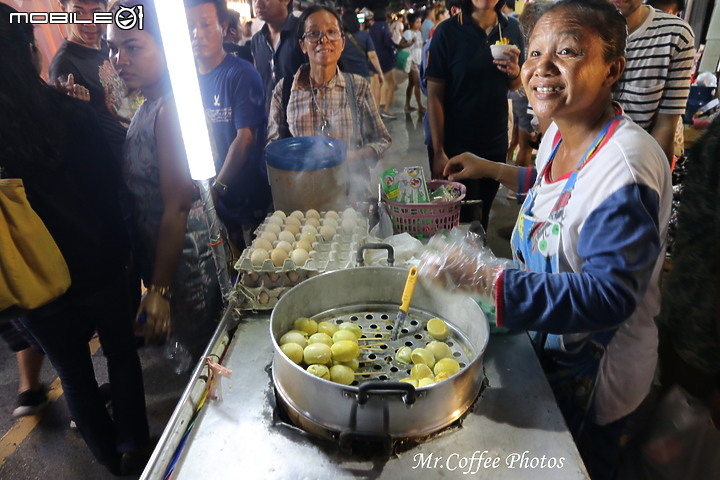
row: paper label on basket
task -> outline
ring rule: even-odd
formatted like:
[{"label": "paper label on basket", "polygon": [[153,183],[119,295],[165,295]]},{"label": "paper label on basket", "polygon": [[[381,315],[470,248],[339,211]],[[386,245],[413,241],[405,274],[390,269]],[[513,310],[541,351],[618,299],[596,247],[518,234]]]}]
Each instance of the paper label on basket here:
[{"label": "paper label on basket", "polygon": [[383,191],[386,197],[391,200],[396,200],[399,194],[397,179],[399,173],[397,169],[391,168],[382,173],[381,177],[382,181],[381,183]]},{"label": "paper label on basket", "polygon": [[405,167],[404,171],[396,177],[399,191],[398,201],[404,203],[429,203],[429,195],[422,167],[416,166],[412,167]]}]

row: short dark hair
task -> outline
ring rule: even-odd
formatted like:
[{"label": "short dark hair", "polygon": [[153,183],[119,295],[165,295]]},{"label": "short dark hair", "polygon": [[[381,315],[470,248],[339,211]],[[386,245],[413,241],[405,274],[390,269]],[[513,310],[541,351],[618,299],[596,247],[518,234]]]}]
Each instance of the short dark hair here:
[{"label": "short dark hair", "polygon": [[605,0],[561,0],[558,2],[550,5],[538,18],[557,10],[569,10],[578,21],[596,32],[603,41],[604,59],[609,62],[625,55],[625,51],[627,36],[627,20],[613,4]]},{"label": "short dark hair", "polygon": [[677,12],[685,10],[685,0],[648,0],[647,3],[653,7],[659,10],[665,11],[669,7],[674,7]]},{"label": "short dark hair", "polygon": [[234,28],[235,30],[239,30],[240,24],[240,13],[237,11],[232,9],[228,9],[227,14],[228,28]]},{"label": "short dark hair", "polygon": [[217,14],[220,24],[228,21],[228,9],[226,0],[184,0],[184,5],[186,9],[196,7],[204,4],[211,3],[215,5]]},{"label": "short dark hair", "polygon": [[419,17],[420,19],[419,15],[412,13],[408,13],[406,17],[406,18],[409,28],[412,28],[412,26]]},{"label": "short dark hair", "polygon": [[333,15],[337,19],[338,26],[341,32],[344,32],[343,23],[341,18],[337,11],[330,7],[322,5],[312,5],[302,13],[298,20],[298,39],[302,41],[305,31],[305,24],[310,15],[322,11],[326,11]]},{"label": "short dark hair", "polygon": [[535,1],[525,4],[523,11],[518,17],[523,31],[526,45],[527,45],[531,33],[538,19],[553,5],[552,0],[535,0]]}]

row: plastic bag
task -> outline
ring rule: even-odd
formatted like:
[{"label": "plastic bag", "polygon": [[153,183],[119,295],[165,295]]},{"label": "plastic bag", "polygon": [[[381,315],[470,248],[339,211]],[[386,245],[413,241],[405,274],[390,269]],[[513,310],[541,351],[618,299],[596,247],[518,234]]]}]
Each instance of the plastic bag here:
[{"label": "plastic bag", "polygon": [[495,306],[495,286],[500,273],[505,269],[513,266],[513,262],[508,259],[498,259],[489,248],[484,246],[484,236],[473,233],[466,233],[457,227],[450,231],[442,231],[435,235],[429,243],[426,252],[422,255],[419,267],[420,278],[435,285],[450,291],[459,290],[470,294],[480,301],[490,307]]},{"label": "plastic bag", "polygon": [[634,478],[660,480],[720,479],[720,433],[712,424],[709,411],[702,402],[689,394],[679,386],[674,386],[664,395],[650,423],[651,427],[648,438],[640,448],[641,455],[631,457],[636,464]]},{"label": "plastic bag", "polygon": [[[421,241],[413,237],[407,233],[402,233],[384,238],[379,242],[388,244],[392,246],[394,251],[395,261],[394,265],[398,267],[404,267],[417,266],[420,258],[425,249]],[[365,254],[365,263],[369,266],[383,266],[387,265],[387,252],[384,250],[368,250]]]},{"label": "plastic bag", "polygon": [[385,202],[378,202],[378,221],[369,232],[370,235],[376,238],[381,239],[391,236],[393,232],[392,221],[386,206]]}]

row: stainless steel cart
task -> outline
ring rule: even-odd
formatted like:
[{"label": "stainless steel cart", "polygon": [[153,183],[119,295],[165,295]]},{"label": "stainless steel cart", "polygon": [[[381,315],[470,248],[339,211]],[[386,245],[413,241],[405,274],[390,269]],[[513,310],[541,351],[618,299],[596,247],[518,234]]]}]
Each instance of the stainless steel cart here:
[{"label": "stainless steel cart", "polygon": [[[292,426],[279,421],[274,408],[274,391],[270,372],[273,350],[269,335],[269,314],[240,314],[228,308],[206,352],[222,358],[222,364],[233,371],[232,378],[222,380],[222,402],[209,400],[194,415],[206,389],[207,367],[199,363],[143,474],[142,479],[163,479],[170,465],[174,465],[173,479],[223,478],[266,479],[415,479],[419,478],[458,479],[478,478],[517,479],[582,479],[588,476],[572,438],[566,427],[527,335],[522,333],[492,336],[485,357],[485,367],[488,384],[460,425],[452,426],[423,442],[389,456],[371,456],[346,452],[331,442],[313,437]],[[185,435],[192,420],[194,427]]]}]

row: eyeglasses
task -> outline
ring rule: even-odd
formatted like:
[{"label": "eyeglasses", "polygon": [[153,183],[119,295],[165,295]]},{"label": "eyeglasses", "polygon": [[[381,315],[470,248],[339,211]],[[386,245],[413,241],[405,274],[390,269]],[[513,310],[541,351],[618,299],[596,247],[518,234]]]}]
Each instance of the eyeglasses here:
[{"label": "eyeglasses", "polygon": [[338,41],[344,35],[341,31],[337,29],[330,29],[325,31],[313,31],[305,32],[302,37],[305,40],[312,43],[319,43],[321,38],[324,36],[326,37],[328,41]]}]

